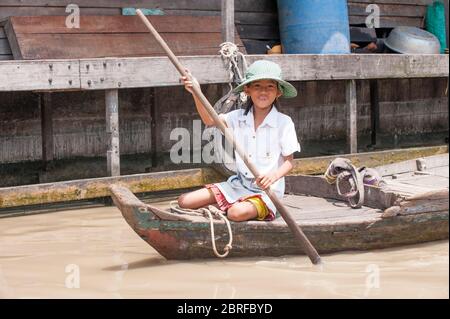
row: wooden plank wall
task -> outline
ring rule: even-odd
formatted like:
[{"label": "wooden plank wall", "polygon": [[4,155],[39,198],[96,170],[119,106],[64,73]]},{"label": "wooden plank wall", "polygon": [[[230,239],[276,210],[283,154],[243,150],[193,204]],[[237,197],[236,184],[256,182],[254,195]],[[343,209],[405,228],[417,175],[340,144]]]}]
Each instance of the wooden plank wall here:
[{"label": "wooden plank wall", "polygon": [[[275,0],[246,0],[235,2],[235,14],[236,28],[249,54],[265,53],[267,45],[272,45],[279,42],[279,35],[277,9]],[[80,8],[81,15],[120,15],[122,7],[129,7],[133,5],[137,7],[159,9],[163,11],[165,15],[220,15],[221,0],[195,0],[191,1],[179,0],[166,1],[150,0],[143,0],[130,2],[125,0],[102,0],[98,1],[86,0],[78,0],[77,4]],[[400,25],[422,27],[426,8],[433,0],[348,0],[350,25],[364,24],[368,14],[365,10],[369,4],[378,4],[381,13],[380,28],[390,28]],[[65,10],[67,5],[73,2],[69,0],[1,0],[0,5],[0,21],[8,16],[41,15],[68,15]]]},{"label": "wooden plank wall", "polygon": [[[161,129],[153,138],[159,142],[159,151],[167,152],[176,141],[170,140],[170,131],[176,127],[188,128],[192,135],[193,120],[198,120],[192,98],[181,86],[150,89],[125,89],[119,91],[120,107],[120,141],[122,154],[135,154],[152,152],[152,136],[151,121],[152,111],[157,106],[158,124]],[[410,134],[448,131],[448,99],[445,93],[447,79],[398,79],[380,81],[381,134]],[[106,152],[104,97],[103,91],[56,93],[52,99],[54,106],[54,127],[55,159],[89,156],[104,156]],[[344,111],[345,99],[345,83],[341,81],[310,81],[306,82],[294,82],[300,93],[296,99],[282,101],[282,111],[290,115],[296,124],[297,133],[303,145],[312,140],[331,141],[345,137],[346,120]],[[40,111],[37,107],[37,98],[31,91],[30,92],[0,93],[0,163],[41,160]],[[278,42],[278,20],[275,0],[246,0],[236,2],[236,27],[244,43],[253,49],[248,53],[259,53],[255,50],[264,50],[266,43]],[[350,22],[354,24],[364,22],[366,4],[375,2],[381,6],[382,26],[387,26],[402,17],[410,23],[419,27],[425,7],[430,1],[420,0],[349,0]],[[0,20],[11,15],[66,15],[65,8],[73,0],[0,0]],[[162,9],[167,14],[177,14],[220,15],[220,0],[181,0],[161,1],[141,0],[132,2],[138,7]],[[77,0],[83,15],[120,15],[120,7],[130,7],[130,1],[120,0]],[[363,134],[370,132],[369,81],[357,81],[358,115],[358,133]],[[210,101],[215,101],[222,93],[221,85],[204,85],[203,89]]]},{"label": "wooden plank wall", "polygon": [[[43,59],[72,59],[106,57],[131,57],[154,56],[165,56],[164,52],[153,37],[149,35],[148,30],[137,16],[80,16],[80,28],[66,28],[66,16],[33,16],[31,17],[10,17],[5,28],[10,43],[18,43],[11,47],[14,58],[30,60]],[[221,26],[221,18],[216,16],[153,16],[151,22],[172,49],[176,55],[212,55],[217,54],[218,46],[222,41]],[[233,41],[240,47],[241,52],[245,52],[241,41],[237,35]]]},{"label": "wooden plank wall", "polygon": [[[132,154],[149,153],[152,149],[151,109],[157,106],[159,131],[156,138],[160,152],[168,152],[177,140],[170,140],[170,134],[174,128],[186,128],[193,135],[193,120],[200,121],[191,97],[181,86],[150,89],[124,89],[119,91],[120,136],[121,154]],[[380,99],[380,135],[404,135],[423,134],[448,131],[448,99],[445,94],[447,79],[400,79],[379,81]],[[55,158],[59,159],[88,156],[105,156],[107,143],[105,130],[104,91],[92,91],[90,92],[53,93]],[[292,117],[305,152],[309,152],[306,143],[320,140],[325,144],[329,141],[345,139],[346,133],[345,98],[345,81],[308,81],[306,82],[293,82],[299,92],[298,98],[281,100],[281,111]],[[40,111],[37,106],[37,97],[30,92],[0,93],[0,163],[41,160]],[[369,81],[357,81],[358,135],[370,134],[370,94]],[[222,92],[220,85],[204,85],[203,90],[211,102],[215,102]]]}]

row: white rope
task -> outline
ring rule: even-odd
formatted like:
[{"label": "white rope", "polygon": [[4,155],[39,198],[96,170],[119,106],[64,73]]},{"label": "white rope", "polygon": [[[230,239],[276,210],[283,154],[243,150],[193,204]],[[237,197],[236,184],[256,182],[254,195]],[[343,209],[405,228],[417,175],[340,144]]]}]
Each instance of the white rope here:
[{"label": "white rope", "polygon": [[[336,185],[337,191],[340,196],[346,197],[349,203],[352,208],[360,208],[364,201],[364,193],[365,191],[362,176],[355,167],[351,164],[352,172],[346,171],[343,172],[338,175],[336,181]],[[340,186],[342,180],[346,180],[350,185],[350,191],[347,193],[342,193]],[[355,197],[359,194],[358,201],[355,201]]]},{"label": "white rope", "polygon": [[[198,216],[203,216],[208,218],[210,222],[211,238],[212,246],[214,254],[219,258],[223,258],[227,256],[232,248],[233,236],[231,226],[229,221],[223,213],[222,211],[211,205],[206,208],[201,208],[197,210],[191,209],[183,209],[179,208],[176,201],[170,201],[170,208],[178,213],[191,215]],[[229,242],[225,245],[223,254],[220,254],[217,249],[215,241],[213,214],[217,218],[224,220],[227,226],[229,237]]]},{"label": "white rope", "polygon": [[247,63],[245,57],[239,50],[237,45],[231,42],[225,42],[220,44],[220,48],[219,52],[226,64],[226,68],[230,74],[229,81],[230,91],[233,89],[232,84],[234,77],[236,76],[239,82],[243,82],[243,77],[239,68],[238,63],[238,59],[239,55],[242,59],[243,63],[244,73],[247,69]]},{"label": "white rope", "polygon": [[223,258],[227,256],[232,248],[232,242],[233,240],[231,226],[228,220],[220,211],[216,209],[213,212],[216,217],[220,217],[226,223],[229,235],[229,240],[228,244],[225,245],[223,254],[220,254],[217,250],[215,242],[214,227],[213,218],[211,212],[213,206],[209,206],[209,209],[203,208],[199,210],[201,210],[208,215],[210,222],[211,235],[211,239],[213,250],[216,256],[220,258]]}]

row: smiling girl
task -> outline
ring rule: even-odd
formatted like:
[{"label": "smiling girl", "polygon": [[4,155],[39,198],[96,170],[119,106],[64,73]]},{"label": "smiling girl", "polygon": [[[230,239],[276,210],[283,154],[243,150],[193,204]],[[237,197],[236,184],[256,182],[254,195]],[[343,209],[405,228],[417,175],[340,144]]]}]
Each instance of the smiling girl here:
[{"label": "smiling girl", "polygon": [[[232,176],[225,182],[205,185],[202,189],[181,195],[178,200],[180,208],[195,209],[209,205],[215,204],[223,211],[227,213],[227,217],[233,221],[244,221],[253,219],[270,221],[276,219],[276,207],[264,191],[269,186],[281,200],[284,194],[285,186],[284,176],[293,168],[293,153],[300,150],[293,121],[290,117],[279,112],[275,105],[279,97],[291,98],[297,95],[296,89],[290,84],[282,79],[281,68],[275,63],[269,61],[261,60],[253,63],[248,69],[245,75],[245,80],[235,89],[235,93],[244,91],[248,98],[248,103],[246,109],[235,110],[219,116],[227,128],[232,129],[234,137],[244,148],[249,158],[255,165],[261,175],[255,177],[236,152],[236,158],[237,174]],[[182,77],[185,87],[193,96],[197,110],[204,124],[208,126],[214,126],[214,121],[210,116],[203,105],[194,94],[192,88],[192,81],[186,77]]]}]

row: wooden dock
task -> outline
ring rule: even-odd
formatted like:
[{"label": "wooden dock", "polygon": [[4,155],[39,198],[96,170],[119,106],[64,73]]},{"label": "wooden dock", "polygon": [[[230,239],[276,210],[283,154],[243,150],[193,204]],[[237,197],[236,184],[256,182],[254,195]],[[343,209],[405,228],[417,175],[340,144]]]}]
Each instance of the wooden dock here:
[{"label": "wooden dock", "polygon": [[[174,86],[180,85],[178,74],[166,57],[103,57],[99,58],[83,58],[28,60],[12,60],[0,61],[0,92],[10,92],[31,91],[41,94],[40,102],[42,113],[42,158],[45,163],[53,160],[53,121],[51,92],[92,91],[103,91],[105,97],[106,133],[108,137],[107,161],[108,173],[112,176],[120,176],[120,153],[118,121],[120,109],[118,91],[122,89]],[[248,63],[261,59],[271,60],[279,64],[284,71],[284,78],[288,81],[345,81],[345,105],[347,140],[347,154],[358,153],[357,126],[358,116],[357,112],[358,98],[356,92],[356,80],[370,80],[372,133],[375,141],[379,117],[377,80],[394,79],[449,78],[449,59],[447,55],[356,54],[340,55],[273,55],[251,54],[244,56]],[[268,34],[274,34],[272,29],[268,31],[261,24],[269,24],[277,20],[273,13],[267,13],[275,8],[272,2],[266,1],[234,3],[234,1],[196,1],[188,5],[183,1],[168,2],[165,9],[172,15],[179,14],[192,14],[194,6],[200,14],[221,16],[221,40],[232,41],[236,24],[244,44],[254,41],[251,34],[264,34],[264,38],[270,38]],[[201,84],[217,84],[229,82],[229,75],[219,54],[207,55],[181,56],[180,60],[195,76]],[[379,6],[390,14],[382,18],[382,27],[392,27],[398,23],[417,26],[421,21],[426,5],[426,0],[417,0],[414,6],[407,1],[383,1]],[[18,15],[42,14],[47,10],[62,15],[67,1],[62,4],[55,1],[20,1],[11,0],[0,4],[3,12],[22,12]],[[99,14],[99,8],[112,15],[120,15],[121,1],[110,2],[102,1],[98,3],[98,8],[91,8],[91,1],[81,1],[80,6],[91,14]],[[349,1],[350,23],[360,23],[367,14],[363,10],[370,1],[353,1]],[[6,37],[11,32],[32,33],[36,31],[25,26],[18,30],[7,29],[8,22],[2,21],[0,25],[0,47],[4,45]],[[9,51],[3,50],[2,56],[8,56],[18,50],[13,44]],[[161,7],[160,1],[143,1],[147,5]],[[152,126],[157,130],[159,125],[153,118],[156,113],[152,108]],[[152,134],[152,149],[158,149],[158,142]],[[215,19],[215,33],[220,30]],[[104,32],[110,32],[107,27],[103,26]],[[243,12],[252,11],[247,17]],[[25,18],[13,18],[21,22]],[[111,18],[103,17],[103,22]],[[239,67],[243,73],[243,63]],[[255,23],[260,18],[263,22]],[[400,2],[402,6],[394,6]],[[49,20],[61,19],[53,17]],[[121,17],[124,21],[129,17]]]}]

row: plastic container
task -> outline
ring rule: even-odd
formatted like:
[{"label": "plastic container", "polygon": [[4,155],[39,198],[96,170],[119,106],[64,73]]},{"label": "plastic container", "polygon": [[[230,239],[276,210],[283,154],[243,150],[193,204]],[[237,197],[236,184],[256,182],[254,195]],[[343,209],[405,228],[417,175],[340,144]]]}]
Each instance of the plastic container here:
[{"label": "plastic container", "polygon": [[281,42],[283,47],[283,53],[292,54],[345,54],[350,53],[350,35],[347,0],[278,0],[278,11]]}]

